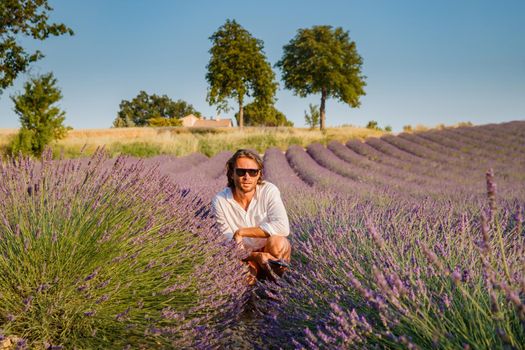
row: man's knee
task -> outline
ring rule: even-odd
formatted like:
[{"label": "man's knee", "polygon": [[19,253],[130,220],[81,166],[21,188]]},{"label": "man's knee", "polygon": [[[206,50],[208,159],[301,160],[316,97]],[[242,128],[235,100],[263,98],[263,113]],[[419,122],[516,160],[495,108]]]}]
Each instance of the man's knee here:
[{"label": "man's knee", "polygon": [[291,246],[289,241],[286,237],[280,236],[270,236],[267,240],[264,251],[270,254],[279,259],[283,259],[288,260],[290,259],[291,250]]}]

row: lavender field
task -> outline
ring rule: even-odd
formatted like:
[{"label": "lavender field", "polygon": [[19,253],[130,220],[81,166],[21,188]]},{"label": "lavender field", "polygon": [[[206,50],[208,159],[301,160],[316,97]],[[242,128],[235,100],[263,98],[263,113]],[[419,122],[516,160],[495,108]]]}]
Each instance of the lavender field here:
[{"label": "lavender field", "polygon": [[525,201],[525,121],[370,138],[364,142],[354,141],[289,147],[285,152],[272,147],[264,153],[264,178],[278,186],[290,216],[292,251],[291,269],[276,284],[260,283],[252,290],[244,284],[247,272],[238,259],[243,253],[232,243],[222,241],[210,215],[210,199],[227,184],[224,166],[232,152],[223,152],[209,159],[200,153],[178,158],[163,156],[147,159],[126,158],[108,159],[101,151],[90,159],[55,161],[46,156],[40,162],[27,159],[4,159],[0,165],[0,340],[10,339],[21,348],[126,348],[419,349],[525,349],[525,231],[523,226]]}]

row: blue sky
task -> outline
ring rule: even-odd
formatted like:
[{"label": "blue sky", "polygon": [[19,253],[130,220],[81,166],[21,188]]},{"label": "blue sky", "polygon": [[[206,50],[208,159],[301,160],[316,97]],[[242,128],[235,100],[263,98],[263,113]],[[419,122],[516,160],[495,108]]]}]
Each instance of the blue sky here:
[{"label": "blue sky", "polygon": [[[32,74],[54,72],[64,97],[60,105],[66,112],[66,124],[78,129],[110,127],[123,99],[130,100],[142,90],[187,101],[205,116],[216,116],[216,110],[206,102],[207,85],[205,77],[211,44],[209,37],[228,19],[234,19],[257,38],[263,40],[265,53],[272,66],[281,58],[283,46],[295,36],[297,29],[320,25],[330,25],[348,30],[363,60],[363,72],[367,77],[366,96],[361,98],[361,107],[354,109],[332,98],[327,101],[327,126],[347,124],[364,125],[374,119],[381,126],[391,125],[397,132],[406,124],[422,124],[430,126],[468,121],[478,124],[525,119],[525,0],[439,0],[432,1],[410,0],[313,1],[305,0],[230,1],[112,0],[49,0],[53,10],[52,20],[65,23],[75,31],[75,36],[52,38],[42,43],[24,39],[25,47],[41,49],[47,57],[33,65]],[[279,69],[273,68],[280,83],[276,105],[297,126],[304,126],[304,113],[309,103],[320,104],[320,95],[301,98],[284,89]],[[20,75],[14,86],[0,95],[0,128],[18,127],[19,123],[9,96],[21,90],[29,75]],[[233,118],[234,110],[221,116]]]}]

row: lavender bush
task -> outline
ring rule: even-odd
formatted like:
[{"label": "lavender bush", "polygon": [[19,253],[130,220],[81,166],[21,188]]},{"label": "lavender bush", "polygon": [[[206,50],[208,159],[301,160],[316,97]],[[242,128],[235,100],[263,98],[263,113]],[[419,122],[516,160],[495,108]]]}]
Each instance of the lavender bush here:
[{"label": "lavender bush", "polygon": [[[267,287],[267,293],[271,298],[262,308],[269,324],[266,335],[279,339],[294,338],[294,343],[284,348],[436,348],[454,348],[489,349],[510,347],[521,348],[525,342],[524,266],[525,247],[522,224],[523,209],[516,210],[513,203],[506,203],[490,220],[485,211],[471,207],[467,213],[458,214],[452,207],[438,206],[429,201],[414,208],[405,203],[382,205],[353,198],[339,198],[331,203],[323,200],[324,207],[317,205],[318,211],[312,213],[312,206],[304,198],[293,206],[297,211],[301,204],[308,208],[306,212],[291,214],[294,235],[294,267],[278,285]],[[323,198],[326,194],[318,193],[316,198]]]},{"label": "lavender bush", "polygon": [[[427,198],[398,194],[389,201],[365,196],[360,182],[352,182],[354,191],[344,191],[336,173],[343,174],[346,166],[340,165],[318,145],[312,145],[308,150],[318,163],[314,165],[299,148],[289,148],[286,158],[303,179],[314,185],[307,193],[285,187],[283,193],[291,221],[293,246],[292,269],[276,284],[262,286],[266,296],[260,299],[259,310],[266,323],[261,335],[269,348],[323,349],[327,348],[458,349],[523,349],[525,342],[525,233],[523,226],[525,195],[522,182],[511,163],[502,171],[475,174],[467,188],[473,191],[469,196],[465,191],[459,195],[446,191]],[[449,174],[448,183],[451,189],[463,183],[461,168],[475,170],[471,166],[474,159],[477,168],[489,164],[486,159],[472,158],[473,154],[468,152],[453,161],[458,170]],[[379,168],[373,163],[381,159],[382,166],[399,163],[386,153],[377,153],[356,142],[350,142],[353,149],[368,157],[363,163],[370,169]],[[267,172],[273,174],[286,167],[271,159],[280,158],[273,152],[268,155]],[[479,146],[476,155],[489,154],[493,148]],[[361,160],[332,145],[342,155],[348,155],[349,161]],[[412,186],[408,182],[405,192],[412,193]],[[440,146],[439,132],[433,140]],[[416,152],[426,152],[420,143]],[[342,190],[333,191],[338,182]],[[364,182],[373,180],[363,175]],[[517,124],[524,130],[525,123]]]},{"label": "lavender bush", "polygon": [[201,200],[160,177],[155,168],[148,170],[139,162],[126,158],[115,159],[111,168],[104,167],[105,157],[100,151],[86,164],[81,161],[52,162],[48,153],[39,163],[26,158],[7,159],[0,163],[0,271],[0,320],[2,336],[17,336],[30,348],[107,348],[210,347],[222,343],[221,334],[236,318],[245,299],[245,272],[238,260],[238,253],[235,247],[222,241],[211,220],[205,216]]}]

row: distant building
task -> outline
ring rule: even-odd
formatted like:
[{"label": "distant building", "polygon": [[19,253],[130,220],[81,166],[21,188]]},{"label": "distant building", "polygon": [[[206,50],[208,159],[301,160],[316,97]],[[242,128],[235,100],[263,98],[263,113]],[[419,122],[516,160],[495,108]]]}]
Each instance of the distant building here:
[{"label": "distant building", "polygon": [[218,116],[214,119],[206,119],[206,117],[200,118],[192,114],[191,114],[181,118],[182,126],[187,127],[212,127],[210,128],[217,127],[233,127],[231,119],[222,119]]}]

